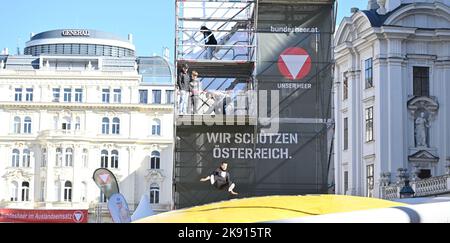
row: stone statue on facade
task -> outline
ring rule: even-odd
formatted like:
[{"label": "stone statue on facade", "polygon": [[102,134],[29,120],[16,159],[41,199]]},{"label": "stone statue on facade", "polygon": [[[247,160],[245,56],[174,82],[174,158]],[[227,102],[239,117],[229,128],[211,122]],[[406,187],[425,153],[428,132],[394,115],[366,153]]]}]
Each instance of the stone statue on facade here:
[{"label": "stone statue on facade", "polygon": [[430,126],[428,121],[425,116],[425,112],[421,112],[419,117],[416,118],[415,123],[415,132],[416,146],[419,147],[428,147],[427,142],[427,130]]}]

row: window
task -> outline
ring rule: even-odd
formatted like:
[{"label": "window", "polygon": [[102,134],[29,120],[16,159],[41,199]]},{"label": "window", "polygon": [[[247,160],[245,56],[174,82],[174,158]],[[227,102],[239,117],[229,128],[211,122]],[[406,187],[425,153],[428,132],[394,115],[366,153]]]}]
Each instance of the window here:
[{"label": "window", "polygon": [[81,103],[83,99],[83,90],[84,89],[78,88],[76,89],[75,90],[75,102]]},{"label": "window", "polygon": [[114,89],[113,92],[114,92],[113,97],[114,104],[115,103],[121,103],[121,89]]},{"label": "window", "polygon": [[118,168],[119,158],[119,154],[117,150],[113,150],[111,154],[112,154],[111,157],[111,168],[119,169]]},{"label": "window", "polygon": [[174,104],[174,91],[172,90],[167,90],[166,93],[166,104]]},{"label": "window", "polygon": [[343,135],[344,141],[344,150],[347,150],[348,148],[349,143],[348,142],[348,118],[344,118],[344,137]]},{"label": "window", "polygon": [[21,132],[21,118],[19,117],[15,117],[14,120],[14,131],[12,131],[16,134],[20,134]]},{"label": "window", "polygon": [[152,93],[152,99],[153,97],[152,102],[154,104],[161,104],[161,90],[153,90]]},{"label": "window", "polygon": [[139,90],[139,103],[142,104],[147,104],[148,102],[148,90]]},{"label": "window", "polygon": [[112,127],[112,134],[116,134],[116,135],[120,133],[120,119],[118,118],[113,118]]},{"label": "window", "polygon": [[370,58],[365,61],[365,88],[367,89],[373,87],[373,60],[374,59]]},{"label": "window", "polygon": [[10,201],[14,202],[17,201],[18,201],[18,183],[14,181],[13,181],[10,186]]},{"label": "window", "polygon": [[344,195],[346,195],[348,191],[349,182],[348,179],[348,171],[344,171]]},{"label": "window", "polygon": [[374,140],[373,129],[374,129],[373,126],[373,107],[370,107],[366,109],[365,119],[366,121],[366,142],[369,142]]},{"label": "window", "polygon": [[42,154],[41,167],[47,167],[47,149],[45,148],[43,149],[42,150]]},{"label": "window", "polygon": [[102,89],[102,102],[105,103],[109,103],[110,101],[110,90],[108,89]]},{"label": "window", "polygon": [[22,88],[15,88],[15,101],[22,101]]},{"label": "window", "polygon": [[32,122],[30,117],[25,117],[24,122],[24,133],[27,134],[31,134],[32,129],[31,128]]},{"label": "window", "polygon": [[110,121],[108,117],[107,119],[106,117],[102,119],[102,134],[109,134],[109,125]]},{"label": "window", "polygon": [[22,195],[21,200],[22,201],[29,201],[29,186],[30,188],[29,182],[23,182],[22,184],[21,197]]},{"label": "window", "polygon": [[73,150],[71,148],[67,148],[66,150],[65,157],[65,166],[68,167],[72,167],[73,165]]},{"label": "window", "polygon": [[151,184],[150,191],[150,203],[153,204],[159,204],[159,196],[160,190],[158,185],[154,184],[152,186]]},{"label": "window", "polygon": [[373,197],[374,183],[374,165],[372,164],[373,165],[369,165],[368,164],[366,173],[367,178],[366,182],[367,186],[367,197]]},{"label": "window", "polygon": [[12,167],[16,167],[16,168],[20,167],[20,151],[17,149],[13,149],[12,154],[12,161],[11,165]]},{"label": "window", "polygon": [[159,119],[154,119],[152,122],[152,135],[159,136],[161,135],[161,123]]},{"label": "window", "polygon": [[75,130],[80,130],[81,122],[79,117],[76,117],[75,128]]},{"label": "window", "polygon": [[83,169],[84,168],[88,168],[88,151],[87,149],[83,149],[82,160]]},{"label": "window", "polygon": [[101,168],[108,168],[108,151],[104,150],[102,150],[101,153]]},{"label": "window", "polygon": [[64,117],[63,119],[62,126],[62,130],[71,130],[71,119],[68,117]]},{"label": "window", "polygon": [[69,88],[64,88],[64,102],[71,102],[71,100],[72,90]]},{"label": "window", "polygon": [[150,169],[160,169],[160,153],[157,151],[153,151],[151,155],[151,162]]},{"label": "window", "polygon": [[348,99],[348,79],[344,73],[343,86],[343,99],[346,100]]},{"label": "window", "polygon": [[64,185],[64,201],[67,202],[71,202],[72,200],[72,183],[70,181],[66,181]]},{"label": "window", "polygon": [[87,183],[83,181],[82,184],[81,200],[81,202],[87,202]]},{"label": "window", "polygon": [[25,149],[23,150],[23,154],[22,159],[23,157],[22,163],[22,167],[28,168],[29,166],[30,168],[30,160],[31,156],[30,155],[30,151],[29,149]]},{"label": "window", "polygon": [[61,166],[62,164],[62,159],[63,155],[62,154],[62,150],[61,148],[57,148],[56,151],[56,155],[55,166]]},{"label": "window", "polygon": [[413,70],[413,88],[414,96],[419,96],[417,97],[424,96],[429,96],[430,94],[429,89],[429,68],[427,67],[414,67]]},{"label": "window", "polygon": [[27,97],[25,97],[26,101],[30,102],[33,101],[33,88],[26,88],[26,92],[25,96]]},{"label": "window", "polygon": [[53,98],[52,102],[59,102],[60,100],[60,88],[53,88]]}]

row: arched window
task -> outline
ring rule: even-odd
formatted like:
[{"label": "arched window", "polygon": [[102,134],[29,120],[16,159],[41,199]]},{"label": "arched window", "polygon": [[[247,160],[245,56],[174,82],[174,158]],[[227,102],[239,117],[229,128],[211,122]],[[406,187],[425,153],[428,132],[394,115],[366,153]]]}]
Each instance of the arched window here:
[{"label": "arched window", "polygon": [[152,184],[150,188],[150,203],[153,204],[159,204],[159,199],[160,189],[158,185],[154,184]]},{"label": "arched window", "polygon": [[160,136],[161,134],[161,123],[159,119],[154,119],[152,122],[152,135],[156,136]]},{"label": "arched window", "polygon": [[151,155],[151,161],[150,168],[153,169],[160,169],[160,153],[157,151],[153,151]]},{"label": "arched window", "polygon": [[110,122],[109,118],[105,117],[102,120],[102,134],[109,134],[109,126]]},{"label": "arched window", "polygon": [[29,186],[30,188],[29,182],[23,182],[22,184],[22,188],[21,201],[29,201]]},{"label": "arched window", "polygon": [[70,181],[66,181],[64,185],[64,201],[67,202],[71,202],[72,200],[72,183]]},{"label": "arched window", "polygon": [[65,166],[68,167],[72,167],[73,165],[73,150],[71,148],[67,148],[65,154]]},{"label": "arched window", "polygon": [[112,129],[112,134],[120,134],[120,119],[118,118],[113,118]]},{"label": "arched window", "polygon": [[101,153],[101,168],[108,168],[108,151],[106,150],[102,150]]},{"label": "arched window", "polygon": [[28,149],[24,149],[23,152],[22,168],[23,167],[30,167],[30,158],[31,158],[30,154],[30,150]]},{"label": "arched window", "polygon": [[62,157],[63,159],[62,149],[60,148],[56,148],[56,157],[55,166],[61,166],[62,164]]},{"label": "arched window", "polygon": [[12,131],[16,134],[20,134],[21,132],[21,118],[19,117],[15,117],[14,120],[14,131]]},{"label": "arched window", "polygon": [[12,167],[20,167],[20,151],[17,149],[13,149],[12,154]]},{"label": "arched window", "polygon": [[18,183],[14,181],[13,181],[10,186],[10,201],[15,202],[13,201],[18,201]]},{"label": "arched window", "polygon": [[116,168],[116,169],[118,168],[119,158],[119,154],[117,150],[113,150],[111,154],[112,154],[111,157],[111,168]]},{"label": "arched window", "polygon": [[88,168],[88,151],[87,149],[83,149],[82,160],[83,169],[84,168]]},{"label": "arched window", "polygon": [[25,117],[24,122],[24,133],[27,134],[31,134],[31,128],[32,122],[30,117]]}]

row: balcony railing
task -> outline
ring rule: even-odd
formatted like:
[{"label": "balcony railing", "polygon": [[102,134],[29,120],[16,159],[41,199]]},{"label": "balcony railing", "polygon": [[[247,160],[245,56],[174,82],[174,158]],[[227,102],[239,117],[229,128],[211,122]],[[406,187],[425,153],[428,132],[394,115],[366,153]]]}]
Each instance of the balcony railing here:
[{"label": "balcony railing", "polygon": [[[411,186],[415,192],[414,197],[422,197],[433,196],[446,193],[450,193],[450,175],[444,175],[421,180],[409,182]],[[401,186],[397,185],[392,185],[388,186],[381,187],[381,197],[388,200],[400,198],[400,194]]]}]

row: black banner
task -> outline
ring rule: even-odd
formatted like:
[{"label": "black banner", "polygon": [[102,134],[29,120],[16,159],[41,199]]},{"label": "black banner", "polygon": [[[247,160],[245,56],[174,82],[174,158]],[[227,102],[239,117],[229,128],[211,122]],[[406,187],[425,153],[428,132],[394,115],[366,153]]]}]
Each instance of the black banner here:
[{"label": "black banner", "polygon": [[280,90],[280,103],[279,114],[280,118],[314,118],[325,119],[331,117],[330,109],[331,105],[332,71],[331,41],[332,33],[332,7],[327,5],[304,5],[260,4],[259,8],[258,29],[258,47],[257,78],[259,90]]}]

